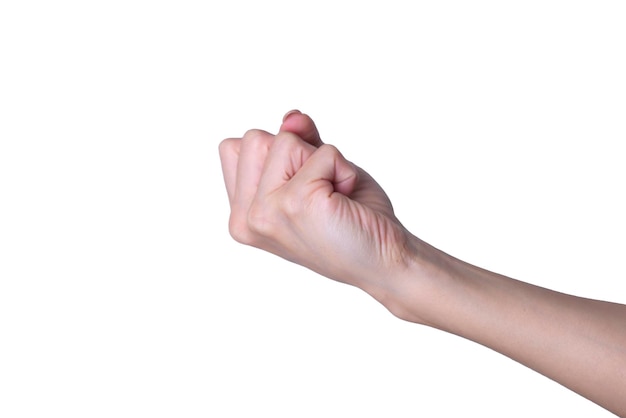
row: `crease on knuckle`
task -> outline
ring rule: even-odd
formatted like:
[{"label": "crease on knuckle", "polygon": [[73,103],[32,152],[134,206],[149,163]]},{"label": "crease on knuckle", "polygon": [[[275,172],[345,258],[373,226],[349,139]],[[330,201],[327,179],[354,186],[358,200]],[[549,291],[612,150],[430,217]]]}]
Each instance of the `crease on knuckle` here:
[{"label": "crease on knuckle", "polygon": [[261,203],[257,201],[252,204],[248,212],[246,222],[250,231],[257,235],[266,237],[274,234],[276,227],[277,212],[267,203]]}]

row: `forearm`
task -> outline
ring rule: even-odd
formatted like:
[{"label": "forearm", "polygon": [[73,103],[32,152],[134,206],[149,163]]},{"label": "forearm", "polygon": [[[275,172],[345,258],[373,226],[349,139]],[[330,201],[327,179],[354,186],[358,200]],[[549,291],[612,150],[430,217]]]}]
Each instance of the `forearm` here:
[{"label": "forearm", "polygon": [[626,305],[581,298],[552,291],[487,271],[458,260],[420,242],[414,264],[398,282],[398,288],[389,302],[394,312],[403,319],[428,325],[467,338],[501,353],[539,372],[621,416],[626,416]]}]

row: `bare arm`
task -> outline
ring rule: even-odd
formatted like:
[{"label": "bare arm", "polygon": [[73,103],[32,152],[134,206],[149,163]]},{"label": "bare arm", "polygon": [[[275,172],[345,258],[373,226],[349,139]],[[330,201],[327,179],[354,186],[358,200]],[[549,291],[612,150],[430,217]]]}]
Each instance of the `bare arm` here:
[{"label": "bare arm", "polygon": [[467,338],[501,353],[543,374],[621,416],[626,416],[626,306],[567,295],[508,278],[479,268],[454,258],[420,240],[404,228],[395,216],[388,198],[376,182],[364,171],[348,161],[333,146],[323,145],[315,126],[309,117],[298,112],[287,115],[277,136],[259,130],[249,131],[244,137],[225,140],[219,145],[226,187],[231,207],[230,232],[237,241],[266,250],[311,269],[325,276],[363,289],[402,319],[434,327]]},{"label": "bare arm", "polygon": [[399,305],[402,319],[429,325],[467,338],[503,354],[554,380],[620,416],[626,416],[626,305],[576,297],[542,288],[481,269],[453,258],[425,244],[421,244],[422,250],[415,267],[406,272],[411,278],[420,277],[418,286],[409,279],[404,281],[406,288],[400,292],[408,296]]}]

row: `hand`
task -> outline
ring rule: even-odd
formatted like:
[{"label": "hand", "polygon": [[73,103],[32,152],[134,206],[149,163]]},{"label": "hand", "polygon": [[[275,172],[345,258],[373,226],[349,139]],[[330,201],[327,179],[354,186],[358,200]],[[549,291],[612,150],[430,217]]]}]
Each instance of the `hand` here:
[{"label": "hand", "polygon": [[308,116],[296,111],[286,114],[277,136],[257,129],[249,131],[241,138],[226,139],[220,145],[220,154],[225,182],[231,208],[229,229],[234,240],[263,249],[313,270],[332,279],[360,287],[382,302],[393,289],[393,279],[398,276],[398,269],[405,269],[411,258],[411,236],[395,217],[390,201],[379,185],[363,170],[346,160],[334,146],[323,144],[314,123]]}]

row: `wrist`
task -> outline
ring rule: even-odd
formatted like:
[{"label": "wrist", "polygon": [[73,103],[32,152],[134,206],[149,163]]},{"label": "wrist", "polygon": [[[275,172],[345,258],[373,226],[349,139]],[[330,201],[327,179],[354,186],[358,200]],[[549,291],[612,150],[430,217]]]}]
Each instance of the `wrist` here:
[{"label": "wrist", "polygon": [[458,329],[460,323],[465,321],[468,313],[464,311],[470,298],[480,298],[484,292],[483,285],[492,281],[496,274],[467,263],[452,256],[411,235],[407,247],[408,255],[403,267],[399,268],[388,289],[383,300],[378,299],[392,314],[401,319],[458,334],[462,330]]},{"label": "wrist", "polygon": [[449,287],[454,280],[455,270],[458,270],[463,263],[407,232],[407,237],[404,247],[403,255],[397,263],[392,274],[376,282],[382,283],[374,289],[364,289],[382,304],[394,315],[399,318],[407,321],[436,327],[436,309],[442,302],[442,287]]}]

